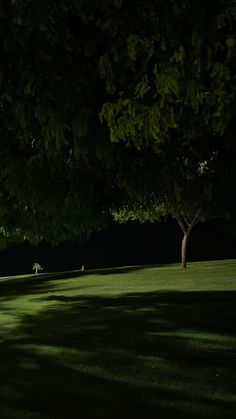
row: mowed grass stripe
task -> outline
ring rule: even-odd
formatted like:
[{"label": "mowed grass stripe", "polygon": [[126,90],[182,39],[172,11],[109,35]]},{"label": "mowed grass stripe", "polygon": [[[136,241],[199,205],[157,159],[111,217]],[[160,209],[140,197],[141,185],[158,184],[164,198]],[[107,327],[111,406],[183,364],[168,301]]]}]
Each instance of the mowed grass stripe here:
[{"label": "mowed grass stripe", "polygon": [[0,374],[1,378],[0,399],[0,419],[109,418],[219,418],[226,419],[236,416],[236,260],[191,263],[186,271],[176,265],[125,268],[84,273],[78,277],[36,276],[25,276],[0,279]]}]

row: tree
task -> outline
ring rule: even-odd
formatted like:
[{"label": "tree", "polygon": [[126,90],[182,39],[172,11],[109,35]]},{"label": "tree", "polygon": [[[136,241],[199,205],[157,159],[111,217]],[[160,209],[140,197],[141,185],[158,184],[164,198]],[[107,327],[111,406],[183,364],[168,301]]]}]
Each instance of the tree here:
[{"label": "tree", "polygon": [[[103,105],[101,118],[107,122],[110,133],[111,140],[135,147],[141,152],[146,150],[150,160],[155,162],[152,166],[152,191],[148,185],[139,187],[136,196],[131,190],[130,200],[121,207],[121,214],[126,217],[146,219],[152,218],[160,203],[178,222],[183,232],[182,251],[182,265],[186,268],[186,247],[192,229],[196,223],[213,217],[229,215],[235,189],[235,147],[231,137],[235,129],[235,102],[236,81],[235,77],[236,63],[235,59],[236,43],[234,32],[236,11],[231,2],[216,2],[213,10],[211,2],[174,1],[158,3],[158,8],[151,0],[133,16],[128,15],[127,20],[124,24],[123,41],[111,40],[113,47],[118,49],[122,60],[116,61],[113,55],[109,53],[110,73],[105,73],[104,77],[114,81],[112,100]],[[222,164],[230,165],[231,176],[225,175]],[[157,157],[149,157],[153,152]],[[136,180],[138,185],[140,179],[139,175]],[[140,173],[145,178],[147,173]],[[160,212],[156,212],[159,219]],[[227,187],[221,187],[226,183]]]},{"label": "tree", "polygon": [[[1,184],[0,211],[2,246],[14,241],[30,240],[35,243],[43,239],[53,242],[87,236],[93,231],[103,227],[109,222],[110,211],[126,205],[131,209],[141,201],[150,209],[149,202],[159,202],[183,224],[182,216],[192,226],[197,221],[196,214],[202,219],[215,213],[223,198],[219,191],[222,181],[222,166],[235,151],[232,144],[235,108],[235,9],[229,1],[203,2],[171,0],[167,1],[138,0],[134,2],[82,0],[78,2],[23,0],[16,2],[11,0],[0,4],[0,66],[1,80],[0,110],[2,147],[0,151],[1,161],[0,180]],[[227,176],[229,180],[227,197],[233,194],[233,176]],[[199,170],[205,165],[206,170],[200,177]]]},{"label": "tree", "polygon": [[[181,248],[181,262],[183,267],[186,267],[187,259],[186,255],[187,251],[187,244],[193,228],[198,222],[207,220],[218,216],[222,217],[226,215],[226,209],[217,195],[216,175],[215,168],[217,159],[215,155],[207,161],[203,161],[199,163],[198,158],[191,157],[189,152],[187,157],[183,155],[183,151],[179,150],[179,157],[177,151],[175,151],[176,160],[172,159],[167,155],[165,160],[161,156],[161,162],[158,162],[159,156],[152,160],[150,155],[146,162],[146,166],[150,171],[150,176],[143,176],[147,184],[139,184],[135,191],[135,195],[127,198],[120,207],[114,207],[112,213],[115,220],[119,222],[126,222],[129,220],[138,220],[141,222],[145,222],[149,221],[154,222],[168,216],[173,217],[178,223],[183,233],[183,238]],[[156,174],[154,169],[156,166]]]},{"label": "tree", "polygon": [[38,263],[34,263],[33,266],[33,268],[32,268],[35,272],[35,274],[38,274],[38,271],[42,271],[43,270],[42,266]]},{"label": "tree", "polygon": [[[56,243],[62,240],[87,237],[95,230],[102,228],[106,224],[109,213],[107,209],[112,191],[112,155],[111,148],[98,117],[102,102],[101,96],[106,93],[99,76],[97,50],[100,46],[101,41],[97,44],[97,29],[90,15],[94,3],[61,1],[59,6],[55,1],[44,2],[22,0],[17,3],[13,1],[2,2],[0,6],[1,56],[1,84],[0,109],[2,146],[0,151],[1,161],[0,181],[1,185],[0,209],[1,231],[1,247],[8,246],[11,242],[29,240],[34,244],[43,239]],[[95,16],[97,6],[91,14]]]}]

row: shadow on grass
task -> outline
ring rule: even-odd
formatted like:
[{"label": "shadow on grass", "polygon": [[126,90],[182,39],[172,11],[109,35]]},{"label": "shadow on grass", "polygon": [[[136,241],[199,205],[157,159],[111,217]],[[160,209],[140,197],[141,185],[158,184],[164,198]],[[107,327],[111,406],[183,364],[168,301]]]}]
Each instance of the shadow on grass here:
[{"label": "shadow on grass", "polygon": [[160,267],[164,268],[162,267],[172,266],[169,264],[170,265],[166,264],[158,264],[153,265],[146,265],[126,266],[116,267],[106,268],[102,269],[102,268],[99,269],[89,270],[86,272],[93,273],[104,275],[128,273],[134,271],[136,271],[154,267],[156,268]]},{"label": "shadow on grass", "polygon": [[141,270],[142,269],[147,268],[147,266],[133,266],[129,267],[108,268],[100,269],[92,269],[84,271],[80,271],[80,270],[64,272],[52,273],[43,273],[36,275],[31,275],[7,277],[0,278],[0,300],[6,300],[9,298],[14,298],[15,296],[24,295],[28,293],[35,294],[45,292],[53,288],[53,280],[68,279],[75,278],[86,275],[98,274],[102,275],[117,274],[127,273],[133,271]]},{"label": "shadow on grass", "polygon": [[87,269],[83,270],[85,271],[79,270],[77,270],[65,272],[51,273],[38,274],[37,276],[41,279],[64,279],[85,275],[95,274],[106,275],[128,273],[134,271],[145,269],[149,267],[159,267],[168,266],[170,265],[165,265],[161,264],[163,265],[143,265],[129,266],[113,267],[105,268]]},{"label": "shadow on grass", "polygon": [[1,279],[0,284],[0,301],[7,300],[14,298],[18,296],[30,294],[36,294],[46,292],[54,287],[51,283],[47,283],[47,281],[39,281],[32,276],[28,276],[22,277],[22,276],[18,278],[16,277],[4,279]]},{"label": "shadow on grass", "polygon": [[55,303],[51,308],[37,316],[25,315],[14,336],[9,340],[2,339],[0,346],[0,369],[2,384],[0,395],[2,411],[0,415],[1,419],[14,419],[99,418],[104,419],[157,418],[226,419],[235,417],[236,413],[235,387],[236,383],[236,355],[235,351],[236,335],[235,327],[236,321],[236,292],[159,292],[161,293],[128,294],[121,297],[66,297],[56,295],[44,297]]}]

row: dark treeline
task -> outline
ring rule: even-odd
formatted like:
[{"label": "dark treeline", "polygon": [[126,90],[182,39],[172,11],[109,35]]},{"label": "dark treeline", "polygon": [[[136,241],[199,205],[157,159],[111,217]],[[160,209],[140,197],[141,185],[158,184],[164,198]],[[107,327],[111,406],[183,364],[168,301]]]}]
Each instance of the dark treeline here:
[{"label": "dark treeline", "polygon": [[[156,264],[173,263],[179,261],[179,246],[181,239],[181,232],[174,221],[154,224],[150,223],[142,224],[135,222],[122,225],[113,224],[108,230],[95,234],[89,241],[83,244],[76,242],[67,242],[54,247],[49,244],[41,244],[35,247],[25,244],[12,247],[0,253],[0,275],[7,275],[25,273],[32,273],[32,266],[34,262],[39,262],[45,268],[43,272],[80,269],[83,263],[86,268],[95,268],[142,264]],[[190,261],[236,258],[236,236],[226,233],[219,222],[209,222],[204,225],[200,224],[196,228],[195,232],[189,243],[188,255]]]}]

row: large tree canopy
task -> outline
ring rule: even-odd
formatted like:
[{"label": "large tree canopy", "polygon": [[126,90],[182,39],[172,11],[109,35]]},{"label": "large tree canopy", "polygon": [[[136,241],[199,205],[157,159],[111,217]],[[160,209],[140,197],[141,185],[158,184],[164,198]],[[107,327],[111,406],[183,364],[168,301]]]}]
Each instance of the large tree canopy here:
[{"label": "large tree canopy", "polygon": [[35,242],[43,238],[54,242],[83,236],[104,225],[108,205],[106,198],[111,195],[112,175],[112,155],[110,146],[98,117],[105,92],[98,71],[98,57],[97,28],[94,20],[90,14],[96,4],[64,1],[59,4],[55,1],[11,1],[0,3],[1,53],[1,94],[0,98],[1,136],[1,208],[2,244],[17,240],[29,239]]},{"label": "large tree canopy", "polygon": [[233,2],[220,0],[212,2],[185,0],[154,1],[88,0],[60,1],[10,0],[0,4],[0,67],[1,195],[0,208],[2,244],[17,240],[29,239],[36,242],[43,238],[54,242],[86,235],[105,224],[111,211],[136,208],[140,203],[151,213],[157,204],[169,211],[180,220],[182,216],[191,224],[197,217],[203,219],[213,215],[230,215],[233,210],[235,178],[234,160],[235,156],[234,132],[235,128],[236,49],[235,28],[236,9]]},{"label": "large tree canopy", "polygon": [[117,61],[112,53],[106,55],[111,71],[103,76],[113,81],[112,100],[103,105],[101,116],[108,124],[111,140],[133,146],[140,150],[151,149],[156,156],[152,171],[152,191],[147,187],[147,195],[152,198],[148,204],[144,189],[114,214],[117,219],[123,221],[127,219],[154,220],[159,219],[163,214],[163,203],[165,208],[165,213],[170,213],[178,222],[184,234],[182,246],[182,264],[186,267],[186,246],[191,230],[196,223],[217,216],[228,216],[234,213],[233,202],[235,202],[235,143],[234,136],[235,128],[236,54],[235,21],[236,13],[235,4],[225,1],[211,2],[177,1],[163,2],[146,2],[144,7],[139,9],[135,18],[130,15],[117,42],[111,37],[111,50],[115,45],[124,59]]}]

